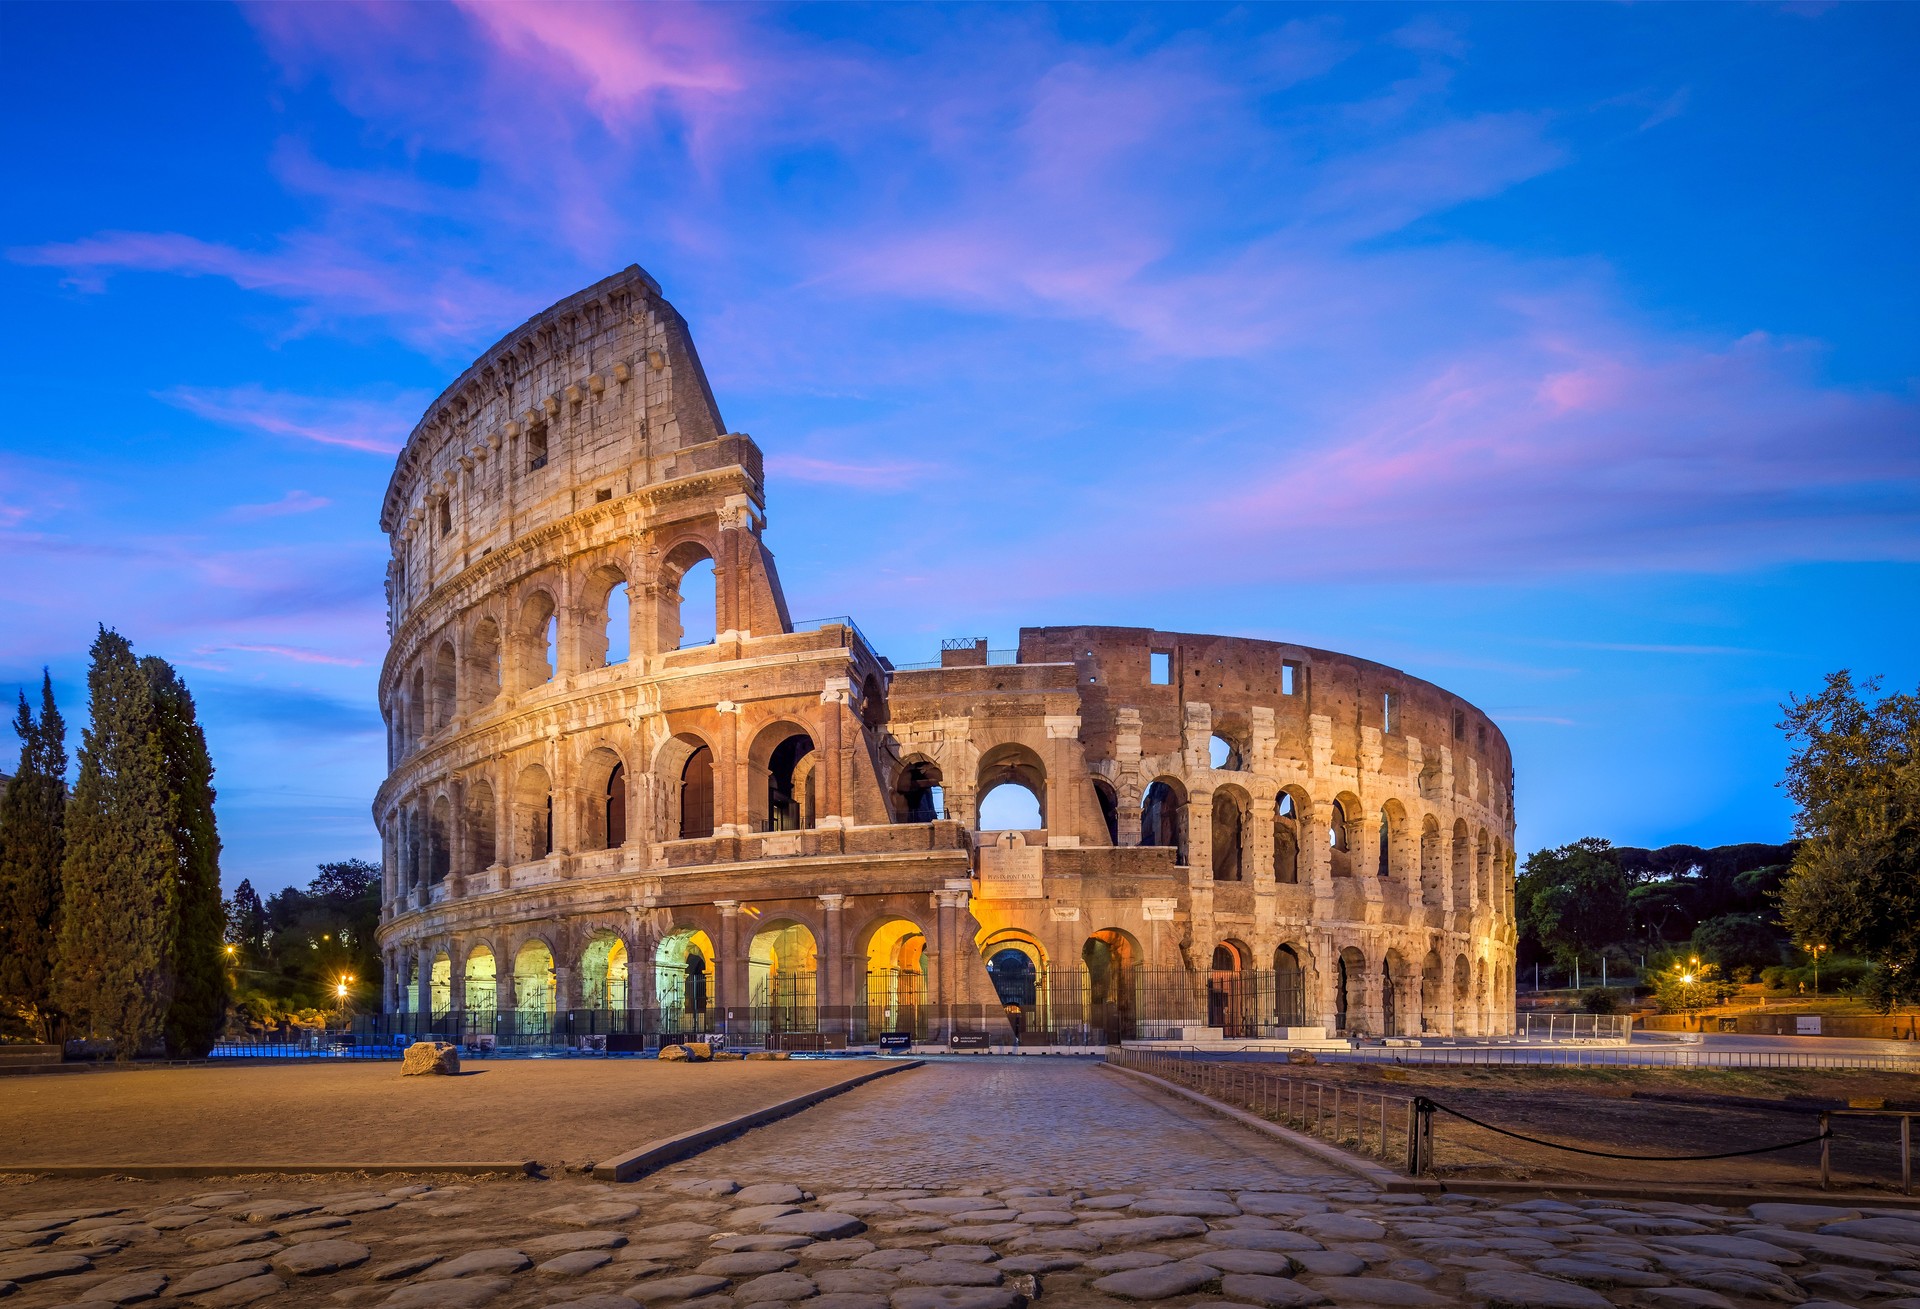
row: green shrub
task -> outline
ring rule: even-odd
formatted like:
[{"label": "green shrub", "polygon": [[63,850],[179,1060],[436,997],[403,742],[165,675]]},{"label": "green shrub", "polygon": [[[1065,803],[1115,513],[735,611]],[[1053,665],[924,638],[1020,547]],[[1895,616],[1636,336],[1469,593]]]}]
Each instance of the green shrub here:
[{"label": "green shrub", "polygon": [[1607,1015],[1617,1012],[1619,997],[1617,992],[1609,987],[1590,987],[1580,996],[1580,1009],[1588,1014]]}]

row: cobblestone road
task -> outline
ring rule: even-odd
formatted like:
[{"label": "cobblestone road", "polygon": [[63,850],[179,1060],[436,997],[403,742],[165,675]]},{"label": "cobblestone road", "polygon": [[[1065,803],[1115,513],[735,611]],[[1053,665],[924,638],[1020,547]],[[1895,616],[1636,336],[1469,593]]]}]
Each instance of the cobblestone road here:
[{"label": "cobblestone road", "polygon": [[1085,1190],[1153,1187],[1298,1188],[1344,1174],[1310,1156],[1085,1060],[997,1058],[935,1062],[837,1097],[804,1114],[761,1128],[677,1167],[677,1175],[747,1175],[812,1187],[1006,1187],[1036,1184]]},{"label": "cobblestone road", "polygon": [[120,1179],[0,1181],[0,1295],[10,1309],[139,1304],[148,1309],[363,1305],[396,1309],[932,1309],[1112,1309],[1143,1305],[1194,1309],[1920,1309],[1920,1211],[1861,1201],[1844,1207],[1812,1191],[1804,1203],[1702,1204],[1383,1193],[1142,1086],[1083,1065],[989,1061],[928,1067],[887,1079],[631,1185],[601,1185],[564,1171],[548,1179],[270,1176],[153,1182]]}]

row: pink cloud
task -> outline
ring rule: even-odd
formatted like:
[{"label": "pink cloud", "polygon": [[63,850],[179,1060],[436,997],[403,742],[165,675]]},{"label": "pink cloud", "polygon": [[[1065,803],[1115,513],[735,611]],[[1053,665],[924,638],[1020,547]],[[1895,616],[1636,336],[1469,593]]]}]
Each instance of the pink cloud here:
[{"label": "pink cloud", "polygon": [[229,651],[268,654],[304,663],[349,667],[364,667],[367,660],[329,654],[324,652],[300,647],[272,644],[243,644],[237,643],[206,648],[195,653],[205,656]]},{"label": "pink cloud", "polygon": [[[300,396],[246,386],[231,388],[175,388],[158,398],[221,425],[287,438],[390,456],[398,453],[429,397],[411,392],[386,400]],[[276,512],[300,512],[325,505],[321,503],[277,508]],[[255,511],[268,512],[271,507],[254,506]]]},{"label": "pink cloud", "polygon": [[938,465],[906,461],[864,463],[827,460],[789,453],[776,453],[766,456],[766,465],[770,474],[798,481],[830,484],[870,490],[896,489],[922,481],[939,471]]},{"label": "pink cloud", "polygon": [[236,506],[229,513],[230,517],[245,521],[308,513],[329,507],[333,502],[328,498],[316,496],[301,490],[291,490],[279,500],[271,502]]}]

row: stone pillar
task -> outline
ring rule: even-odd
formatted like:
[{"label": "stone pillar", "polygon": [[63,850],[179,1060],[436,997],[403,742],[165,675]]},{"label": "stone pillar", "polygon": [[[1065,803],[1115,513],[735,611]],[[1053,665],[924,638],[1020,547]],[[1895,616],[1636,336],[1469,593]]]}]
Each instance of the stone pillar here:
[{"label": "stone pillar", "polygon": [[[823,911],[821,939],[817,943],[816,1006],[820,1012],[820,1030],[845,1032],[848,1026],[846,1012],[850,1002],[847,986],[847,964],[843,912],[845,894],[829,893],[817,896]],[[825,1011],[839,1010],[829,1020]]]},{"label": "stone pillar", "polygon": [[854,822],[848,784],[850,753],[846,748],[850,726],[847,722],[851,692],[850,680],[845,677],[829,677],[825,682],[819,701],[822,706],[822,740],[819,744],[820,762],[815,768],[816,788],[815,800],[816,826],[851,826]]},{"label": "stone pillar", "polygon": [[1192,880],[1197,883],[1204,880],[1210,885],[1213,871],[1212,852],[1212,793],[1191,796],[1187,805],[1187,836],[1188,856],[1186,862],[1194,871]]},{"label": "stone pillar", "polygon": [[713,905],[721,914],[720,939],[714,944],[720,957],[715,962],[714,974],[717,994],[713,997],[714,1005],[722,1014],[735,1013],[743,1021],[748,1018],[747,1010],[750,1000],[747,960],[748,943],[740,941],[739,902],[735,900],[715,900]]},{"label": "stone pillar", "polygon": [[465,984],[465,965],[466,949],[457,942],[450,942],[448,951],[449,959],[449,1009],[456,1015],[462,1014],[466,1007]]},{"label": "stone pillar", "polygon": [[953,1027],[953,1007],[959,994],[960,913],[968,894],[967,890],[950,887],[934,892],[936,910],[937,992],[927,998],[938,1007],[939,1039],[943,1040],[950,1035]]},{"label": "stone pillar", "polygon": [[514,984],[515,956],[507,944],[501,943],[495,957],[495,1010],[497,1014],[511,1013],[517,1008]]}]

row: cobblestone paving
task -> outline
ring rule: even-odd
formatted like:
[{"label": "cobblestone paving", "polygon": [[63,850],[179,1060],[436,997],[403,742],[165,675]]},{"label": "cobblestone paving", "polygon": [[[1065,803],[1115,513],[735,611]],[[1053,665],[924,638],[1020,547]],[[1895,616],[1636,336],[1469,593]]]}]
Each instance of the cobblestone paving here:
[{"label": "cobblestone paving", "polygon": [[808,1185],[877,1187],[978,1185],[1000,1187],[1038,1184],[1079,1189],[1184,1186],[1282,1188],[1347,1174],[1126,1077],[1084,1062],[1034,1058],[938,1062],[831,1100],[800,1117],[780,1121],[706,1153],[682,1170],[750,1172]]},{"label": "cobblestone paving", "polygon": [[[850,1093],[825,1113],[769,1127],[640,1183],[611,1187],[566,1174],[550,1180],[272,1176],[204,1181],[51,1180],[0,1182],[0,1295],[9,1307],[140,1304],[153,1309],[250,1305],[630,1309],[1022,1309],[1038,1298],[1071,1309],[1351,1306],[1355,1309],[1920,1309],[1920,1210],[1760,1203],[1750,1207],[1385,1194],[1287,1158],[1285,1151],[1088,1067],[996,1064],[918,1071]],[[846,1182],[873,1141],[959,1161],[921,1168],[925,1186]]]}]

